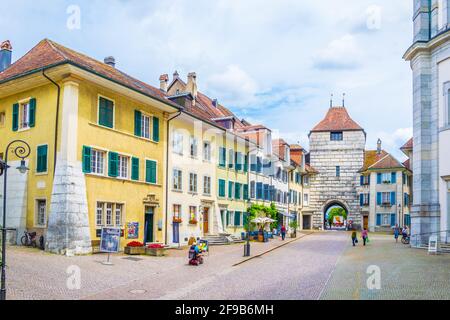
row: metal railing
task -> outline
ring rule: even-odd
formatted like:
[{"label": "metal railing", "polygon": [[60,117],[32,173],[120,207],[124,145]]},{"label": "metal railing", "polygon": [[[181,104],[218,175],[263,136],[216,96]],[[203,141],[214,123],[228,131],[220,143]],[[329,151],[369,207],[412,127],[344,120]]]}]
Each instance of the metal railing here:
[{"label": "metal railing", "polygon": [[450,230],[441,230],[443,231],[427,232],[429,233],[414,234],[410,236],[411,241],[410,242],[411,246],[416,248],[424,246],[428,246],[430,237],[436,234],[439,245],[440,244],[449,244],[450,238]]}]

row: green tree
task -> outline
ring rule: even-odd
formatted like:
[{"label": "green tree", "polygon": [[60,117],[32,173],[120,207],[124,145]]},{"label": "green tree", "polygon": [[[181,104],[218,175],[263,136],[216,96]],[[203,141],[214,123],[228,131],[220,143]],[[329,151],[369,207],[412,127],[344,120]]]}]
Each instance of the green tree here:
[{"label": "green tree", "polygon": [[348,219],[347,218],[347,212],[341,207],[335,207],[330,210],[328,214],[328,220],[329,224],[332,224],[334,220],[334,217],[337,216],[343,217],[344,220]]}]

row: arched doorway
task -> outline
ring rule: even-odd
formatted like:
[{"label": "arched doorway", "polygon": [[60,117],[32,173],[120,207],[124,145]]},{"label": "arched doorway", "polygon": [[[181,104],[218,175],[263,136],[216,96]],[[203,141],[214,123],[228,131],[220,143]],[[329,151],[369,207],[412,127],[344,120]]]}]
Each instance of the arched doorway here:
[{"label": "arched doorway", "polygon": [[346,228],[348,216],[348,210],[346,205],[340,201],[334,200],[326,203],[323,209],[323,214],[324,220],[323,222],[325,230],[345,230]]}]

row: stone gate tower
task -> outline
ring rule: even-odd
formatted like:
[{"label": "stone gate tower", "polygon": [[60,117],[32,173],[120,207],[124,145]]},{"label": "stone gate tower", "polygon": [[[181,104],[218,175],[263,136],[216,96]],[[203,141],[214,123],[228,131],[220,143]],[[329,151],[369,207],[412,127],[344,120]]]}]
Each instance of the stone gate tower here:
[{"label": "stone gate tower", "polygon": [[361,224],[361,218],[357,190],[360,175],[358,171],[363,167],[366,136],[364,129],[351,119],[345,107],[330,107],[325,118],[311,130],[309,135],[310,145],[310,163],[319,173],[311,178],[310,206],[313,210],[313,228],[319,228],[324,226],[325,212],[334,205],[339,205],[347,211],[349,219],[353,220],[354,226],[358,228]]}]

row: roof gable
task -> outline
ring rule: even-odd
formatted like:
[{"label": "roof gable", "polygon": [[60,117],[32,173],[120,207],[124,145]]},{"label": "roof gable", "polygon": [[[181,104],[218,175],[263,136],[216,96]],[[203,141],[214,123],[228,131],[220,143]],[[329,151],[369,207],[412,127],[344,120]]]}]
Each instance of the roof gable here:
[{"label": "roof gable", "polygon": [[311,131],[312,132],[334,131],[338,131],[359,130],[363,131],[364,129],[355,122],[349,115],[345,107],[330,107],[324,119],[315,126]]},{"label": "roof gable", "polygon": [[144,94],[165,102],[178,108],[179,106],[167,99],[167,95],[160,90],[128,75],[115,68],[81,53],[74,51],[48,39],[44,39],[2,73],[0,73],[0,82],[15,78],[34,71],[53,66],[58,64],[69,63],[93,73],[101,76]]}]

